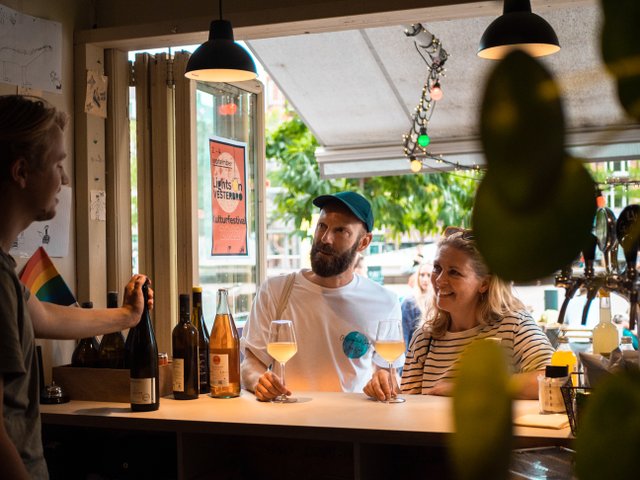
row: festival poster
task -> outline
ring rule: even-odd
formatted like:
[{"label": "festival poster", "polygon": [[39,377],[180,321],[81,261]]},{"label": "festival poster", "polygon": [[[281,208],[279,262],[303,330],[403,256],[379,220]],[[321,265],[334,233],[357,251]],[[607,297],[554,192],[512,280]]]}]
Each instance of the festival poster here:
[{"label": "festival poster", "polygon": [[212,256],[248,255],[247,246],[248,242],[247,219],[246,174],[246,143],[236,142],[228,139],[218,138],[210,138],[209,142],[212,194],[212,245],[211,252]]}]

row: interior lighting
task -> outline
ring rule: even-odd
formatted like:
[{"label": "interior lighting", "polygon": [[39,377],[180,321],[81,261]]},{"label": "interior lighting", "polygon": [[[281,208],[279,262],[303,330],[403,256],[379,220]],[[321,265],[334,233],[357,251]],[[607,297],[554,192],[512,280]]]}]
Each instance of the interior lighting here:
[{"label": "interior lighting", "polygon": [[526,51],[530,55],[536,57],[548,55],[558,52],[560,48],[559,40],[554,30],[548,22],[531,11],[530,0],[504,0],[503,15],[494,20],[487,28],[481,38],[477,55],[483,58],[496,60],[502,58],[512,50],[519,49]]},{"label": "interior lighting", "polygon": [[186,68],[185,77],[195,80],[213,82],[235,82],[255,79],[257,75],[256,66],[250,54],[242,47],[234,41],[233,29],[230,22],[222,19],[222,0],[219,0],[219,20],[213,20],[210,25],[209,39],[197,48],[190,57]]}]

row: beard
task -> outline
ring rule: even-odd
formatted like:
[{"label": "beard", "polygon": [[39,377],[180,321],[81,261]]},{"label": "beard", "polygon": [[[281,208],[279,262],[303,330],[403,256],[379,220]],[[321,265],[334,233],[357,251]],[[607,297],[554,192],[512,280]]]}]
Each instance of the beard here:
[{"label": "beard", "polygon": [[321,277],[332,277],[343,273],[353,265],[356,256],[358,252],[358,248],[360,241],[359,237],[353,247],[341,253],[329,246],[321,244],[321,242],[315,242],[312,246],[310,256],[312,271]]}]

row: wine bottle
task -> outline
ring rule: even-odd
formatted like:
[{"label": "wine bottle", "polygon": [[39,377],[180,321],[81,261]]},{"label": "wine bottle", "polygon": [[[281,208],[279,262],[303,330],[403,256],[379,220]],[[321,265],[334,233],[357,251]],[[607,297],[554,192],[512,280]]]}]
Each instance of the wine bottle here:
[{"label": "wine bottle", "polygon": [[129,331],[129,335],[132,335],[131,346],[129,358],[130,370],[130,399],[132,411],[150,411],[159,409],[159,373],[157,344],[147,305],[148,301],[148,281],[142,287],[144,302],[143,311],[139,323]]},{"label": "wine bottle", "polygon": [[211,332],[209,345],[210,353],[210,395],[215,398],[232,398],[240,395],[240,363],[239,340],[235,324],[232,317],[228,303],[228,293],[226,289],[219,289],[217,293],[217,311]]},{"label": "wine bottle", "polygon": [[610,299],[609,292],[602,289],[599,291],[600,301],[600,317],[599,322],[594,328],[592,332],[593,344],[593,350],[595,354],[599,354],[608,357],[612,350],[618,347],[619,343],[619,335],[618,330],[612,322]]},{"label": "wine bottle", "polygon": [[199,392],[199,367],[198,342],[199,338],[198,331],[195,326],[191,323],[189,299],[189,294],[179,294],[179,322],[173,330],[172,335],[173,379],[173,390],[174,398],[180,400],[197,399]]},{"label": "wine bottle", "polygon": [[198,331],[199,339],[199,393],[209,393],[210,389],[209,368],[209,334],[204,319],[202,303],[202,288],[195,285],[192,289],[193,304],[192,309],[192,322]]},{"label": "wine bottle", "polygon": [[[121,369],[125,368],[125,342],[124,337],[120,331],[104,334],[98,352],[98,363],[100,367],[105,368]],[[107,308],[118,308],[118,293],[114,291],[107,292]]]},{"label": "wine bottle", "polygon": [[[71,365],[74,367],[82,367],[95,368],[99,366],[98,357],[99,345],[96,336],[80,339],[72,354]],[[93,302],[83,302],[80,307],[89,309],[93,308]]]}]

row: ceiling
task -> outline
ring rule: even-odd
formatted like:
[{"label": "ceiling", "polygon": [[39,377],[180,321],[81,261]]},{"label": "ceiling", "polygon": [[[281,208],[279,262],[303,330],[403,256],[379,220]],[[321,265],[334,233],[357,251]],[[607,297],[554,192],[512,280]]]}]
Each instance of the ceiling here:
[{"label": "ceiling", "polygon": [[[418,103],[428,69],[416,50],[413,38],[405,36],[403,24],[384,27],[253,40],[246,43],[313,132],[321,145],[316,154],[324,178],[409,174],[409,162],[402,154],[402,136],[411,126],[411,115]],[[627,120],[617,101],[613,82],[603,69],[599,49],[600,10],[596,5],[582,5],[544,10],[542,15],[555,29],[562,48],[559,53],[540,59],[560,82],[569,132],[566,144],[574,153],[590,160],[640,158],[640,128]],[[450,57],[446,63],[446,76],[440,81],[446,96],[438,103],[429,122],[430,152],[460,165],[474,165],[484,163],[478,141],[478,116],[486,77],[495,63],[476,57],[478,42],[484,30],[495,17],[478,17],[432,22],[427,18],[414,19],[439,38]],[[442,170],[441,166],[432,162],[427,170]]]}]

